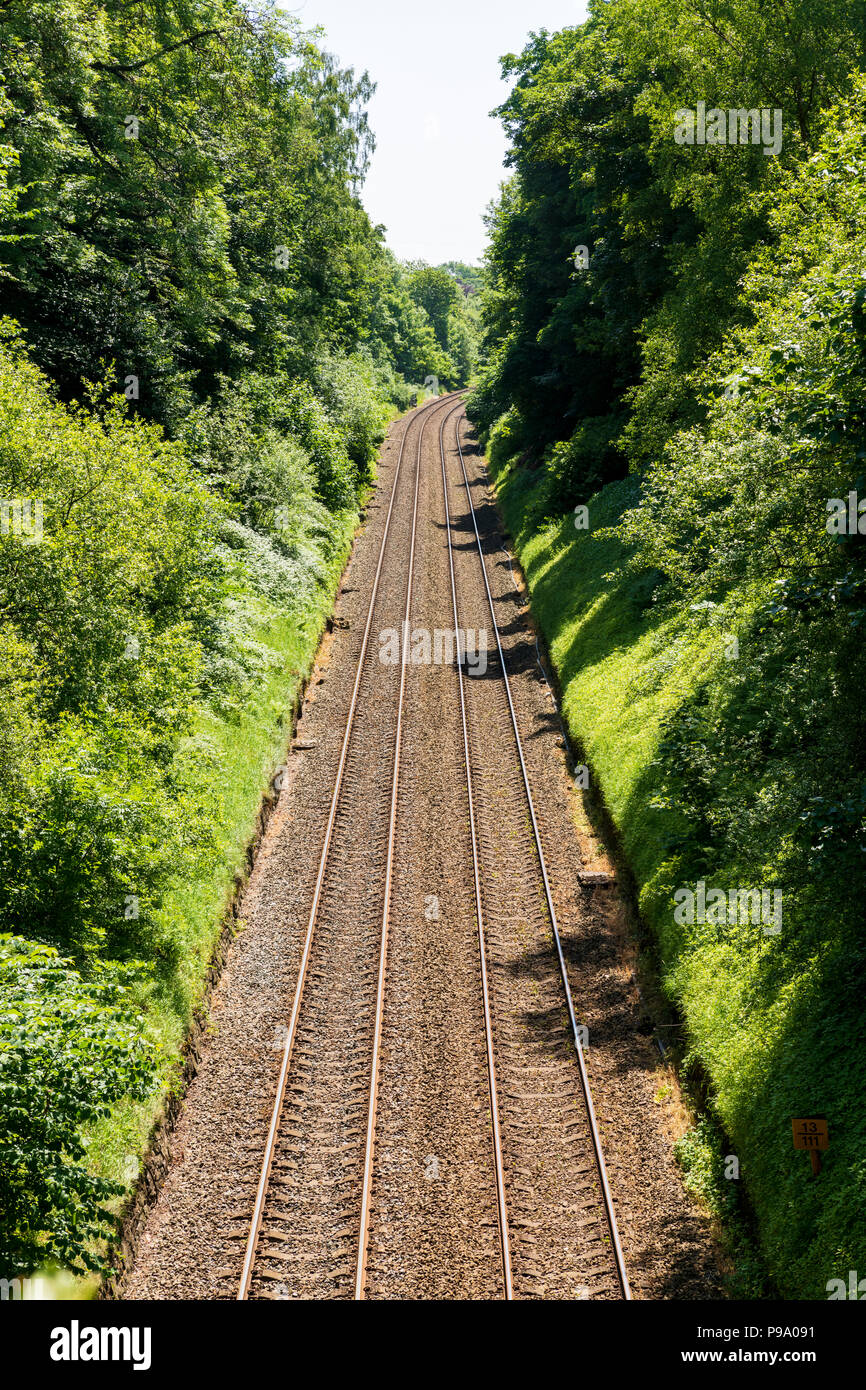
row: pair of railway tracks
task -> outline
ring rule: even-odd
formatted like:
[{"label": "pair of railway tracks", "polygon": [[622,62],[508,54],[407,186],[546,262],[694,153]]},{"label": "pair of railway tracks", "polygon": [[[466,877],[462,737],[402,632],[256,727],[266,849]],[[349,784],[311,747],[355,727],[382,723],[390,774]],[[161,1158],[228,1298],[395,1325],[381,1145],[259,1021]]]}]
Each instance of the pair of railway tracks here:
[{"label": "pair of railway tracks", "polygon": [[[296,1070],[326,1066],[329,1043],[324,1039],[325,1064],[317,1058],[317,1020],[323,1026],[335,1005],[328,997],[327,955],[317,971],[310,968],[326,912],[329,876],[339,878],[341,855],[333,850],[341,835],[341,800],[358,775],[350,765],[359,758],[363,683],[372,666],[371,637],[410,434],[418,424],[410,522],[402,540],[406,556],[404,639],[411,629],[423,442],[427,425],[437,416],[454,634],[463,630],[446,462],[445,428],[454,421],[456,450],[498,662],[495,676],[505,697],[521,787],[534,845],[534,871],[539,877],[578,1069],[583,1116],[592,1151],[591,1202],[598,1204],[621,1298],[631,1296],[592,1102],[581,1037],[568,978],[558,922],[498,624],[460,434],[462,401],[452,397],[428,404],[410,418],[403,431],[357,664],[300,960],[237,1295],[240,1300],[256,1294],[258,1284],[284,1276],[287,1291],[294,1261],[303,1267],[304,1255],[288,1253],[295,1214],[290,1202],[308,1179],[293,1158],[307,1130],[320,1139],[337,1139],[301,1078],[293,1085]],[[377,1135],[377,1121],[397,835],[408,662],[404,644],[396,692],[396,714],[391,750],[387,824],[383,826],[384,858],[375,871],[381,882],[376,931],[368,932],[368,947],[376,950],[369,982],[375,985],[371,1019],[353,1021],[357,1004],[342,1005],[351,1036],[347,1056],[332,1056],[333,1066],[343,1070],[354,1065],[342,1104],[344,1145],[326,1143],[320,1150],[334,1162],[330,1179],[342,1216],[330,1229],[333,1272],[358,1301],[366,1296]],[[461,737],[471,848],[472,874],[496,1206],[496,1219],[502,1295],[509,1300],[515,1293],[506,1155],[502,1131],[503,1099],[498,1079],[494,994],[491,979],[482,847],[476,807],[478,750],[467,700],[467,673],[458,654],[457,669]],[[346,1148],[352,1151],[348,1169],[341,1171],[340,1158]],[[327,1220],[327,1195],[316,1213],[321,1221]],[[361,1149],[360,1185],[353,1154]],[[346,1052],[343,1044],[331,1045],[331,1054]],[[347,1208],[353,1208],[354,1221],[344,1221]],[[358,973],[369,969],[359,956]]]}]

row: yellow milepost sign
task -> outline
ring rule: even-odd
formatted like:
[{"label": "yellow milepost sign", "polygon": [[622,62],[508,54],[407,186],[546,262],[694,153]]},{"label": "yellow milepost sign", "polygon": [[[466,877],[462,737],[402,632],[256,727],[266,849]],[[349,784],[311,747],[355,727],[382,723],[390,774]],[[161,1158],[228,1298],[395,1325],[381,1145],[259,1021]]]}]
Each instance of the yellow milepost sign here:
[{"label": "yellow milepost sign", "polygon": [[822,1116],[796,1118],[792,1120],[793,1140],[794,1148],[804,1150],[826,1150],[829,1146],[828,1128],[826,1118]]},{"label": "yellow milepost sign", "polygon": [[793,1144],[795,1149],[810,1152],[812,1172],[816,1174],[821,1172],[820,1152],[829,1148],[828,1126],[825,1116],[806,1116],[792,1119]]}]

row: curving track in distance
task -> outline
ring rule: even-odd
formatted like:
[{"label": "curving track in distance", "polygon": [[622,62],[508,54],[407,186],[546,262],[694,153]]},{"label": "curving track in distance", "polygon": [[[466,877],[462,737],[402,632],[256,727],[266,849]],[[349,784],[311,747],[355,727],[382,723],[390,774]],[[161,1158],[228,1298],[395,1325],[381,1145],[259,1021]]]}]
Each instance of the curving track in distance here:
[{"label": "curving track in distance", "polygon": [[[419,511],[426,429],[437,421],[448,580],[454,633],[488,616],[495,641],[485,681],[475,680],[457,653],[455,680],[463,783],[460,834],[466,834],[463,924],[474,923],[480,1036],[473,1045],[484,1062],[484,1093],[476,1126],[485,1130],[493,1175],[487,1192],[479,1194],[479,1226],[495,1226],[498,1277],[491,1262],[475,1296],[506,1298],[544,1296],[631,1298],[542,840],[494,602],[461,437],[462,401],[448,396],[413,412],[404,427],[328,813],[236,1297],[344,1297],[389,1296],[389,1285],[369,1260],[377,1222],[377,1156],[380,1150],[383,1032],[389,1007],[395,852],[399,827],[410,821],[401,779],[407,692],[415,671],[407,657],[418,563]],[[403,620],[399,674],[380,663],[370,638],[399,602]],[[563,1047],[554,1015],[565,1007],[572,1045]],[[532,962],[520,972],[513,963],[522,953]],[[453,426],[454,443],[446,447],[447,427]],[[406,466],[414,441],[414,472]]]}]

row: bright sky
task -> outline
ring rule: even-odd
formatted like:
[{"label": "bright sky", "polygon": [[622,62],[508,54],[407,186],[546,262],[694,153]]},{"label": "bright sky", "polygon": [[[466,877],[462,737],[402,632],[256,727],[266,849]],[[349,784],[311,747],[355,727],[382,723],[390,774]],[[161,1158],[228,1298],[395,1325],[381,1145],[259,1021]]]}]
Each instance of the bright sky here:
[{"label": "bright sky", "polygon": [[521,51],[530,32],[555,31],[586,18],[586,0],[432,0],[428,5],[405,0],[282,0],[281,8],[297,16],[306,29],[321,25],[327,34],[322,46],[339,57],[341,65],[367,71],[378,87],[368,110],[377,145],[362,197],[373,222],[385,224],[389,247],[402,259],[423,259],[434,265],[452,259],[477,264],[487,237],[481,216],[507,173],[502,166],[506,145],[500,122],[488,115],[508,95],[509,85],[501,81],[498,59],[502,54]]}]

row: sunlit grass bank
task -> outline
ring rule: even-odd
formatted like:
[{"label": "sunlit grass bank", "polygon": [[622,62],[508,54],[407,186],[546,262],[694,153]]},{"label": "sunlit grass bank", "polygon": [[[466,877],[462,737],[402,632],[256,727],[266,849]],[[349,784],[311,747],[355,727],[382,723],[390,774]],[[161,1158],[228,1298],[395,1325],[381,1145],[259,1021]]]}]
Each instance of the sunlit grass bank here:
[{"label": "sunlit grass bank", "polygon": [[[609,485],[589,501],[589,529],[577,531],[572,514],[552,519],[541,512],[539,474],[513,466],[493,448],[493,470],[504,515],[529,584],[534,612],[557,668],[568,729],[584,751],[636,879],[641,914],[657,942],[663,987],[682,1015],[686,1033],[685,1074],[709,1079],[711,1123],[699,1125],[679,1151],[690,1180],[723,1216],[733,1210],[733,1182],[743,1183],[755,1215],[759,1243],[774,1286],[782,1298],[827,1298],[827,1280],[866,1270],[866,1118],[863,1103],[863,1014],[857,972],[857,911],[839,883],[835,890],[808,872],[795,836],[803,781],[779,734],[806,708],[804,691],[793,698],[799,669],[796,649],[775,647],[758,622],[770,586],[735,589],[721,605],[656,603],[657,575],[627,573],[625,549],[612,529],[638,496],[633,480]],[[782,930],[765,932],[763,924],[676,922],[674,893],[700,882],[727,890],[770,887],[783,893]],[[792,1149],[792,1117],[826,1113],[831,1144],[818,1177],[811,1174],[809,1155]],[[762,1286],[756,1271],[742,1268],[737,1287],[755,1292]],[[757,736],[768,760],[735,756]],[[814,747],[815,764],[821,767],[824,749]]]}]

